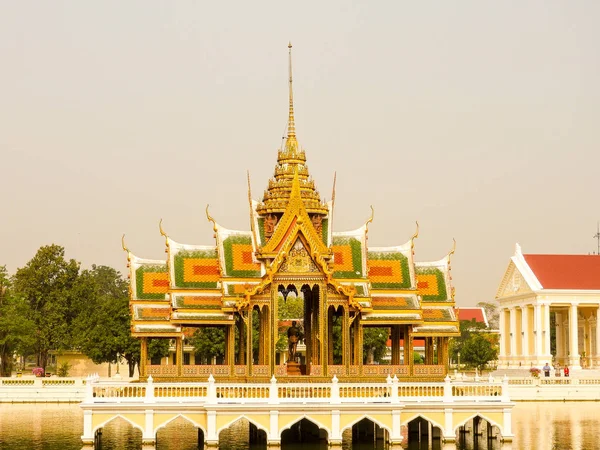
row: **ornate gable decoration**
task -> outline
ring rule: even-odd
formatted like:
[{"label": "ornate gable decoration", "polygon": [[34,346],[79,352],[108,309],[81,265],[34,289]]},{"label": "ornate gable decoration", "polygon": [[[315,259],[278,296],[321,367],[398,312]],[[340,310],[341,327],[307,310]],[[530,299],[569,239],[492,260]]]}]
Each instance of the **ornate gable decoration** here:
[{"label": "ornate gable decoration", "polygon": [[264,247],[257,250],[257,258],[274,258],[282,249],[287,241],[295,236],[300,230],[306,239],[312,254],[317,254],[328,259],[331,256],[329,248],[324,244],[322,236],[316,232],[311,219],[308,214],[301,196],[299,179],[297,169],[294,176],[290,198],[284,213],[275,230],[272,236]]},{"label": "ornate gable decoration", "polygon": [[279,268],[279,272],[290,273],[310,273],[319,272],[319,269],[314,262],[305,246],[300,238],[297,238],[295,243],[288,253],[283,263]]},{"label": "ornate gable decoration", "polygon": [[506,271],[501,284],[497,292],[496,298],[500,299],[525,294],[532,293],[533,291],[528,284],[516,266],[513,261],[511,261]]}]

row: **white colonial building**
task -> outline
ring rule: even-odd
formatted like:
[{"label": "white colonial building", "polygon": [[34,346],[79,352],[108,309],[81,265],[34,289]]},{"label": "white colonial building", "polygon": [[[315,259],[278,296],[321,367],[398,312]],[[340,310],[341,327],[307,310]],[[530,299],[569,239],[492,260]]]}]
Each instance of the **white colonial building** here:
[{"label": "white colonial building", "polygon": [[[600,368],[600,332],[597,332],[600,314],[600,255],[565,255],[523,254],[517,243],[515,252],[504,275],[496,296],[500,304],[500,341],[499,368],[518,368],[541,367],[547,362],[568,365],[570,369]],[[551,315],[555,315],[556,336],[551,338]],[[555,356],[551,352],[551,342],[555,339]]]}]

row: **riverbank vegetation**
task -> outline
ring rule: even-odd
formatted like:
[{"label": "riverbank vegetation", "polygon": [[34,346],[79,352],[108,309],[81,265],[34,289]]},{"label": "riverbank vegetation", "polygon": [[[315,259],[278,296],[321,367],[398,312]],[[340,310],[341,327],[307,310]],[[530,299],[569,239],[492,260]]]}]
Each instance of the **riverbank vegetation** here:
[{"label": "riverbank vegetation", "polygon": [[[41,247],[30,261],[10,277],[5,267],[0,266],[0,376],[10,376],[13,370],[22,370],[15,358],[18,354],[23,362],[28,357],[33,357],[38,367],[47,369],[50,353],[77,349],[96,363],[115,363],[121,359],[127,361],[131,377],[140,356],[140,340],[131,337],[128,284],[121,273],[110,267],[92,265],[91,269],[81,270],[80,263],[72,259],[66,259],[64,248],[55,244]],[[169,345],[159,344],[149,346],[149,356],[165,356]],[[68,372],[68,368],[62,367],[62,373]]]}]

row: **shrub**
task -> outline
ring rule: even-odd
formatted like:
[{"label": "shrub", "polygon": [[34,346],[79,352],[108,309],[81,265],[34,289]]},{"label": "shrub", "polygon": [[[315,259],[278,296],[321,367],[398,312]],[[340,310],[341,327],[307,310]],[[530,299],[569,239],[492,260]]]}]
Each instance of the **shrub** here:
[{"label": "shrub", "polygon": [[71,366],[68,362],[64,361],[66,362],[60,363],[60,364],[57,370],[57,375],[60,377],[68,377]]}]

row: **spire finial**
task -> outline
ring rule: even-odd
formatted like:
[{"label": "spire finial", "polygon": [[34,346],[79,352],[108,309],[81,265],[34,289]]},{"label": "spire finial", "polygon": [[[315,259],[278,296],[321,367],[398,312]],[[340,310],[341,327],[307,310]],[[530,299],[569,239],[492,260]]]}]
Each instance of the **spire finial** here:
[{"label": "spire finial", "polygon": [[290,41],[288,45],[289,53],[289,109],[288,126],[287,135],[288,139],[293,138],[294,140],[296,135],[295,132],[294,112],[293,101],[293,89],[292,85],[293,81],[292,74],[292,45]]}]

